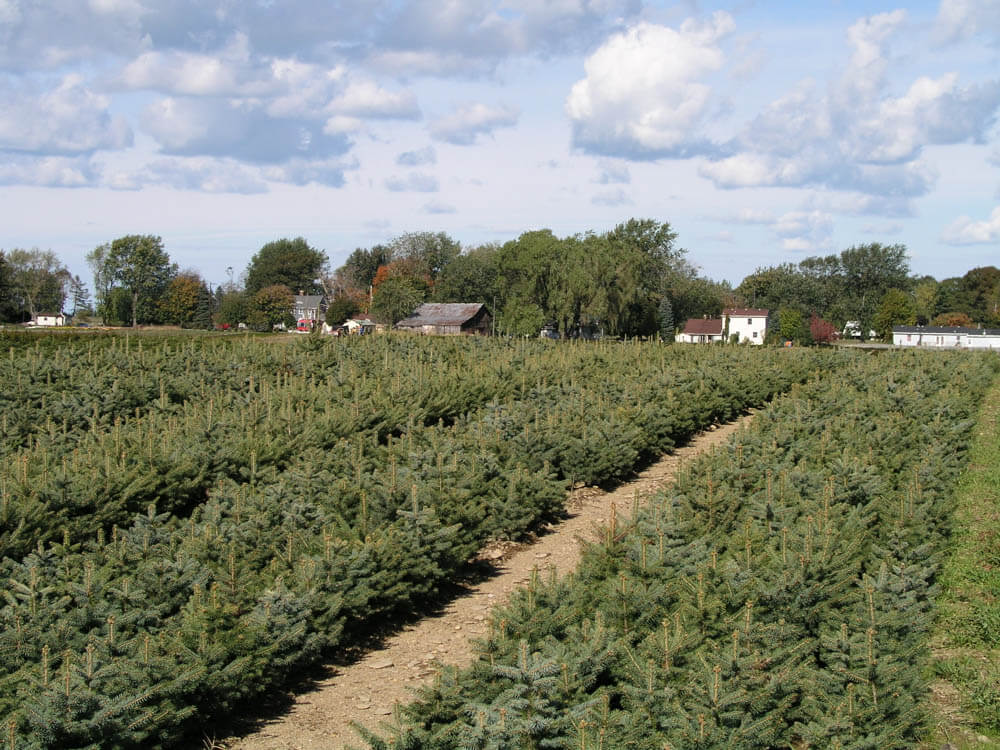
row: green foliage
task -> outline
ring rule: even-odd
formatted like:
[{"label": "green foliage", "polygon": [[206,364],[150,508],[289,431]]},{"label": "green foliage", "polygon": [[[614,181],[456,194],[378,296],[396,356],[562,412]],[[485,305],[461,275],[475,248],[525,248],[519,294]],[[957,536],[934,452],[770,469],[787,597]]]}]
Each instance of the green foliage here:
[{"label": "green foliage", "polygon": [[798,309],[785,307],[779,310],[777,314],[777,332],[781,342],[790,341],[798,345],[808,345],[812,343],[812,338],[809,326],[802,313]]},{"label": "green foliage", "polygon": [[253,256],[247,268],[245,287],[248,294],[253,295],[268,287],[283,285],[296,294],[300,292],[307,294],[316,294],[323,291],[317,284],[328,261],[326,254],[322,251],[311,247],[303,237],[292,239],[284,238],[267,243]]},{"label": "green foliage", "polygon": [[329,302],[326,313],[326,322],[332,326],[341,324],[359,312],[359,307],[355,300],[345,295],[337,295]]},{"label": "green foliage", "polygon": [[95,278],[100,278],[106,286],[106,294],[116,287],[126,290],[130,299],[130,314],[127,319],[133,327],[140,323],[159,322],[158,302],[170,281],[177,273],[177,265],[171,264],[160,237],[151,235],[128,235],[114,240],[110,244],[97,249],[92,254],[93,264],[100,263],[102,267],[95,271]]},{"label": "green foliage", "polygon": [[676,236],[668,223],[647,219],[632,219],[605,233],[587,233],[561,238],[546,229],[527,232],[500,247],[489,245],[461,254],[458,243],[442,233],[410,233],[394,239],[389,246],[355,251],[335,274],[338,287],[349,293],[366,293],[371,283],[380,288],[384,279],[400,276],[428,281],[430,297],[433,301],[481,302],[498,311],[497,330],[509,335],[536,336],[543,325],[553,323],[564,336],[580,336],[594,331],[616,336],[652,336],[660,332],[657,307],[665,294],[670,296],[676,315],[718,313],[728,286],[699,277],[695,268],[684,260],[684,250],[675,246]]},{"label": "green foliage", "polygon": [[275,284],[263,288],[256,292],[249,301],[247,313],[247,322],[250,327],[259,331],[271,330],[273,326],[281,324],[287,327],[294,327],[294,320],[291,313],[295,296],[287,286],[280,284]]},{"label": "green foliage", "polygon": [[208,293],[204,281],[194,272],[185,272],[174,277],[168,284],[160,301],[164,322],[185,327],[192,327],[200,304],[204,304],[204,294]]},{"label": "green foliage", "polygon": [[410,278],[402,277],[391,277],[379,284],[373,298],[371,311],[378,319],[394,324],[411,314],[425,299],[426,287]]},{"label": "green foliage", "polygon": [[60,313],[63,309],[70,274],[52,251],[42,251],[36,248],[31,250],[13,249],[6,253],[4,266],[6,270],[8,298],[14,317],[21,320],[33,319],[40,313]]},{"label": "green foliage", "polygon": [[238,290],[232,290],[221,293],[218,303],[218,308],[215,314],[215,322],[220,325],[225,325],[235,328],[238,324],[247,322],[250,311],[248,296],[245,292]]},{"label": "green foliage", "polygon": [[461,252],[461,245],[443,232],[414,232],[401,235],[392,240],[389,245],[389,252],[393,260],[402,260],[410,263],[416,276],[426,277],[433,282],[441,273]]},{"label": "green foliage", "polygon": [[669,297],[665,295],[661,300],[658,308],[661,340],[668,343],[673,343],[675,336],[675,323],[672,305]]},{"label": "green foliage", "polygon": [[806,258],[796,266],[791,264],[759,269],[744,279],[736,291],[749,305],[771,309],[793,308],[806,316],[814,314],[832,321],[839,329],[849,320],[858,321],[863,332],[870,330],[879,305],[890,289],[908,290],[912,287],[905,245],[870,244],[850,247],[837,255]]},{"label": "green foliage", "polygon": [[[141,747],[183,744],[187,731],[237,709],[301,672],[302,668],[368,637],[374,624],[424,606],[489,538],[520,538],[534,525],[557,516],[571,480],[602,482],[626,475],[638,459],[658,453],[714,420],[725,419],[841,361],[830,354],[675,349],[652,344],[551,347],[539,341],[443,340],[388,336],[333,340],[320,347],[287,347],[235,336],[156,340],[96,334],[65,339],[60,345],[27,336],[0,361],[2,433],[0,568],[8,587],[0,615],[0,662],[4,672],[0,708],[17,722],[18,742],[27,747]],[[544,746],[557,733],[576,731],[598,704],[576,688],[555,700],[548,695],[550,660],[595,684],[605,679],[613,654],[592,637],[587,649],[509,663],[496,711],[512,712],[511,733]],[[466,719],[463,731],[470,737],[505,737]]]},{"label": "green foliage", "polygon": [[487,245],[467,251],[451,260],[442,270],[435,281],[433,289],[433,300],[439,302],[481,302],[492,306],[494,300],[500,293],[498,282],[500,272],[497,264],[499,250],[497,246]]},{"label": "green foliage", "polygon": [[[495,614],[477,663],[422,693],[390,733],[395,747],[586,746],[659,748],[914,747],[927,731],[925,666],[936,573],[949,529],[947,518],[952,488],[963,466],[978,402],[1000,368],[990,356],[909,352],[881,357],[844,357],[834,374],[797,386],[763,412],[725,448],[695,461],[674,484],[625,522],[611,525],[602,543],[590,545],[576,574],[560,581],[533,581]],[[980,711],[996,710],[987,675],[972,696]],[[501,733],[521,727],[516,739]]]},{"label": "green foliage", "polygon": [[369,249],[357,248],[348,257],[343,266],[338,269],[336,274],[341,287],[349,290],[358,291],[366,294],[373,282],[379,268],[390,263],[394,260],[391,249],[381,245],[377,245]]},{"label": "green foliage", "polygon": [[873,319],[874,329],[883,340],[892,342],[892,327],[898,325],[914,325],[917,321],[916,305],[913,298],[904,291],[897,289],[890,289],[883,298]]}]

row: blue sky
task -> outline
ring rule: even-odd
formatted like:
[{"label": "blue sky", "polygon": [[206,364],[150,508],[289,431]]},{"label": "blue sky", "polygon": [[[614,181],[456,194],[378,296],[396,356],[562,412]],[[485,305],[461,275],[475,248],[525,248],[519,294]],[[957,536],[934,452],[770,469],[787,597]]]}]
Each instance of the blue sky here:
[{"label": "blue sky", "polygon": [[560,235],[606,230],[634,215],[670,222],[691,259],[709,276],[737,283],[756,268],[873,242],[906,244],[914,271],[945,278],[1000,259],[1000,0],[942,0],[938,3],[787,2],[675,3],[638,0],[257,0],[0,0],[0,248],[35,247],[54,250],[74,272],[90,277],[82,258],[96,245],[127,233],[159,234],[173,260],[219,284],[231,266],[238,274],[261,245],[276,238],[303,236],[339,265],[355,247],[367,247],[408,231],[446,231],[467,246],[510,240],[522,232],[547,226]]}]

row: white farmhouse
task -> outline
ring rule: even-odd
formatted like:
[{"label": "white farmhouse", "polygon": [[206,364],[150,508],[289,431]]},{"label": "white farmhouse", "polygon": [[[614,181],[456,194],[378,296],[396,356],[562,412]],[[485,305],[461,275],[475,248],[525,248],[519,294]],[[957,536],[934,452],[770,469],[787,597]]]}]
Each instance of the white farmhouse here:
[{"label": "white farmhouse", "polygon": [[765,309],[747,308],[728,308],[723,311],[723,324],[728,332],[728,336],[738,335],[737,343],[747,343],[759,345],[763,344],[767,329],[767,323],[769,311]]},{"label": "white farmhouse", "polygon": [[35,325],[40,326],[64,326],[66,323],[65,315],[61,313],[39,313],[36,318]]}]

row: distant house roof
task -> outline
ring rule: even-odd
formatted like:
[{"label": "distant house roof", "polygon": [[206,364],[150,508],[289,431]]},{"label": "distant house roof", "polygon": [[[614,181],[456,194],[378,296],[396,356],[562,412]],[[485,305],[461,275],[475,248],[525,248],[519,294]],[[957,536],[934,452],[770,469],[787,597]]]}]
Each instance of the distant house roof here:
[{"label": "distant house roof", "polygon": [[723,315],[730,317],[767,317],[769,313],[769,309],[747,308],[731,308],[723,310]]},{"label": "distant house roof", "polygon": [[447,326],[461,326],[477,316],[484,307],[483,303],[426,303],[421,305],[408,317],[400,321],[396,326],[400,327]]},{"label": "distant house roof", "polygon": [[321,305],[323,299],[323,295],[294,295],[294,304],[298,307],[305,309],[318,309]]},{"label": "distant house roof", "polygon": [[720,319],[713,319],[696,318],[687,320],[683,333],[690,335],[722,335],[723,329],[723,321]]}]

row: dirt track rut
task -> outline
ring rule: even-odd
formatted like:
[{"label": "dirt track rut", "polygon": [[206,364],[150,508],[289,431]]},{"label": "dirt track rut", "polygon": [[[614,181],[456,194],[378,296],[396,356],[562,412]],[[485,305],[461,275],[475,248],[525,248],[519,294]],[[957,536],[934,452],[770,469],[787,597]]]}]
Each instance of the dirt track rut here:
[{"label": "dirt track rut", "polygon": [[240,750],[304,750],[341,748],[347,743],[363,747],[350,721],[373,728],[390,717],[395,704],[410,701],[414,688],[431,680],[439,663],[465,665],[475,657],[470,640],[486,633],[490,609],[507,600],[511,592],[528,581],[535,566],[544,571],[554,566],[558,575],[574,570],[580,558],[580,539],[593,539],[608,522],[613,505],[619,514],[629,511],[637,494],[641,501],[671,481],[680,465],[728,440],[749,417],[702,432],[688,444],[661,458],[634,478],[608,493],[592,487],[573,491],[567,501],[568,517],[530,544],[487,549],[483,556],[493,561],[498,572],[448,603],[439,614],[421,619],[387,639],[381,648],[370,652],[349,666],[329,666],[329,676],[318,682],[312,690],[297,695],[289,711],[263,724],[253,734],[205,745]]}]

